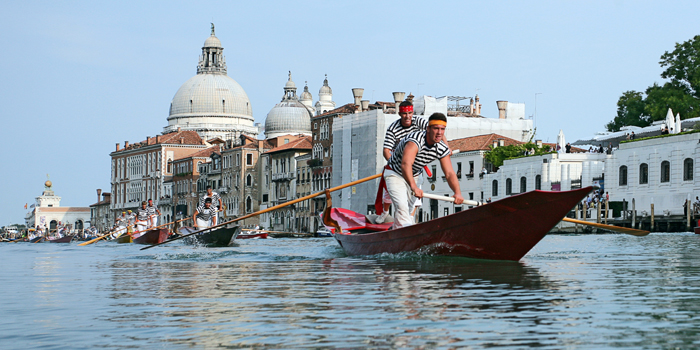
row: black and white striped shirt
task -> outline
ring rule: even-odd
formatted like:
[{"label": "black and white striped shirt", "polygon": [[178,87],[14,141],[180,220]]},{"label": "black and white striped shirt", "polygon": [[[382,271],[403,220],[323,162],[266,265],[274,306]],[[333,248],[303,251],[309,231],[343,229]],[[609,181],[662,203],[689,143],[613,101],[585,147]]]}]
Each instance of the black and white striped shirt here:
[{"label": "black and white striped shirt", "polygon": [[216,212],[216,211],[213,207],[207,208],[206,208],[202,205],[197,208],[197,219],[203,220],[206,221],[210,221]]},{"label": "black and white striped shirt", "polygon": [[199,206],[203,206],[206,199],[207,198],[211,198],[212,200],[212,207],[218,207],[219,205],[219,199],[221,198],[219,194],[216,192],[212,192],[212,195],[210,196],[206,194],[200,198],[199,202]]},{"label": "black and white striped shirt", "polygon": [[157,206],[154,204],[151,206],[147,206],[147,208],[146,208],[149,214],[149,216],[156,215],[158,210]]},{"label": "black and white striped shirt", "polygon": [[148,208],[144,209],[142,208],[138,208],[137,211],[136,216],[137,220],[141,221],[145,221],[149,218],[150,214]]},{"label": "black and white striped shirt", "polygon": [[388,164],[393,171],[403,175],[401,167],[402,160],[405,147],[408,142],[414,142],[418,147],[418,152],[415,158],[412,168],[413,176],[419,176],[423,171],[423,167],[436,159],[441,159],[451,154],[451,152],[444,139],[430,147],[426,140],[427,131],[421,131],[408,134],[404,139],[399,142],[391,157],[388,162]]},{"label": "black and white striped shirt", "polygon": [[425,119],[414,115],[412,121],[411,126],[407,127],[403,127],[401,123],[401,119],[395,121],[389,125],[386,132],[383,147],[389,149],[393,151],[402,139],[411,132],[422,131],[426,130],[429,122]]}]

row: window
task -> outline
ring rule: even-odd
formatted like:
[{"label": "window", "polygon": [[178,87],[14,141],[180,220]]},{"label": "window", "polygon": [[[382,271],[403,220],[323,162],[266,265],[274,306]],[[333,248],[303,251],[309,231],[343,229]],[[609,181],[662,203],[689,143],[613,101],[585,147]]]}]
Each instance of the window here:
[{"label": "window", "polygon": [[684,161],[683,180],[685,181],[689,181],[693,180],[693,159],[687,157]]},{"label": "window", "polygon": [[661,164],[661,173],[660,182],[664,183],[665,182],[670,182],[670,162],[668,161],[663,161]]},{"label": "window", "polygon": [[461,179],[462,174],[461,169],[462,171],[462,164],[461,162],[457,162],[457,170],[456,174],[458,179]]},{"label": "window", "polygon": [[626,186],[627,184],[627,166],[621,166],[619,169],[619,186]]},{"label": "window", "polygon": [[535,180],[535,190],[541,190],[541,175],[536,175]]},{"label": "window", "polygon": [[449,208],[445,207],[447,208],[444,208],[444,216],[448,216],[449,214]]},{"label": "window", "polygon": [[512,195],[512,181],[509,177],[507,180],[506,178],[506,195]]},{"label": "window", "polygon": [[639,169],[639,184],[648,184],[648,164],[644,163],[641,163]]},{"label": "window", "polygon": [[268,202],[268,194],[263,194],[262,197],[263,204],[264,203]]},{"label": "window", "polygon": [[251,185],[252,187],[252,178],[251,174],[247,174],[246,179],[246,186],[250,187]]},{"label": "window", "polygon": [[246,199],[246,212],[250,213],[251,211],[252,213],[252,200],[250,196],[249,195]]},{"label": "window", "polygon": [[527,192],[527,181],[526,177],[521,177],[520,180],[520,193],[524,193]]},{"label": "window", "polygon": [[253,165],[253,154],[246,154],[246,165]]},{"label": "window", "polygon": [[498,196],[498,182],[497,180],[493,180],[492,183],[492,196],[494,197]]}]

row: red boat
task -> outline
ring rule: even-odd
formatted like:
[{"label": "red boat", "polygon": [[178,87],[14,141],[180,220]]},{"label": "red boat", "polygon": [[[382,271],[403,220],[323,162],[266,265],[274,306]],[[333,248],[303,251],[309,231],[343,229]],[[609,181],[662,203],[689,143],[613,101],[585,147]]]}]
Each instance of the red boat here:
[{"label": "red boat", "polygon": [[238,239],[251,239],[255,238],[266,239],[268,238],[268,233],[266,232],[246,231],[243,231],[235,238]]},{"label": "red boat", "polygon": [[[160,229],[153,229],[146,232],[142,235],[136,238],[131,239],[131,242],[138,244],[142,244],[149,245],[158,244],[166,241],[169,235],[169,230],[166,228],[162,228]],[[130,238],[132,238],[127,235],[122,235]],[[130,243],[128,242],[121,242],[124,243]]]},{"label": "red boat", "polygon": [[508,197],[498,201],[419,224],[394,230],[388,230],[391,224],[372,224],[366,221],[365,216],[345,209],[331,208],[330,216],[342,229],[342,233],[333,233],[335,238],[348,255],[371,255],[383,253],[396,253],[420,250],[430,254],[459,256],[482,259],[518,261],[529,251],[577,204],[591,191],[592,186],[581,189],[563,192],[533,191]]},{"label": "red boat", "polygon": [[66,235],[66,236],[59,238],[58,238],[51,240],[47,240],[48,242],[55,243],[70,243],[72,240],[74,236],[72,235]]}]

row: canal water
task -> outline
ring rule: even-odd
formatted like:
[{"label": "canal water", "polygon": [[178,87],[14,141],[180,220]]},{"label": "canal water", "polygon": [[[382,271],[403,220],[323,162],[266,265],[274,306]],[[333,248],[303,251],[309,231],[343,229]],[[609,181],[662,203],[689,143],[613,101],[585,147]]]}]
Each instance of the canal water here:
[{"label": "canal water", "polygon": [[700,348],[700,237],[689,233],[671,234],[654,233],[644,238],[625,235],[549,235],[519,262],[501,262],[430,256],[414,253],[348,258],[332,238],[247,240],[231,248],[196,248],[177,243],[140,251],[141,246],[100,243],[85,247],[58,244],[0,243],[0,294],[0,348],[25,349],[105,349],[278,348],[282,349],[341,348],[492,348],[595,349],[622,348],[645,349]]}]

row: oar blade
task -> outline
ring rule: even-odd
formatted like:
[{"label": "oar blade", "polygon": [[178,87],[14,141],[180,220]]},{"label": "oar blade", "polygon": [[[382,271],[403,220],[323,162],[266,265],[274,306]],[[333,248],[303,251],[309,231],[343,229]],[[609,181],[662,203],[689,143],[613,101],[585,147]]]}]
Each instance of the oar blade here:
[{"label": "oar blade", "polygon": [[621,227],[596,223],[573,219],[567,218],[563,218],[562,221],[595,227],[605,229],[612,231],[623,233],[636,236],[644,236],[648,235],[651,231],[640,230],[631,228]]}]

